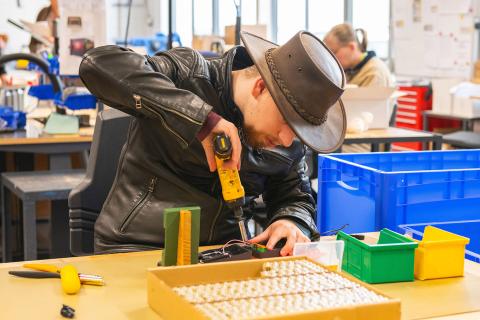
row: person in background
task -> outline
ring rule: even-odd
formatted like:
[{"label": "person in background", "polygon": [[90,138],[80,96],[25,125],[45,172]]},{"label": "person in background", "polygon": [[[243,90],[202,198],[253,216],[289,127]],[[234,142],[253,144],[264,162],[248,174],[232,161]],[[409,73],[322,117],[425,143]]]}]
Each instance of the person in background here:
[{"label": "person in background", "polygon": [[[50,6],[43,8],[38,14],[36,20],[37,22],[42,21],[47,21],[50,29],[53,35],[54,21],[54,20],[58,18],[59,16],[58,0],[51,0]],[[29,45],[29,49],[31,53],[37,53],[43,49],[44,45],[36,39],[32,38]],[[52,35],[50,40],[53,44],[54,39]]]},{"label": "person in background", "polygon": [[367,51],[367,34],[365,30],[361,29],[354,29],[348,22],[334,26],[325,36],[324,41],[329,48],[335,55],[344,69],[347,77],[347,83],[362,86],[393,86],[393,80],[390,72],[386,64],[380,59],[376,55],[374,51]]}]

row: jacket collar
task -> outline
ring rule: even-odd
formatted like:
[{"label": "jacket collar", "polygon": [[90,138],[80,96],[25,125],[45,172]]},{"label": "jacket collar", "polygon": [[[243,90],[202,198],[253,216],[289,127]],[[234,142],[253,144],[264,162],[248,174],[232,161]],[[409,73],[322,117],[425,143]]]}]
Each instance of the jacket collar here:
[{"label": "jacket collar", "polygon": [[362,69],[368,62],[371,58],[375,57],[376,55],[374,51],[367,51],[367,54],[362,61],[352,68],[346,69],[345,72],[348,75],[352,75],[356,73]]},{"label": "jacket collar", "polygon": [[214,84],[219,90],[223,110],[219,110],[222,117],[234,123],[240,129],[243,125],[243,116],[239,108],[235,104],[233,99],[232,76],[232,71],[242,69],[253,65],[253,63],[244,47],[240,46],[236,46],[224,54],[220,59],[220,71],[217,75],[217,83]]}]

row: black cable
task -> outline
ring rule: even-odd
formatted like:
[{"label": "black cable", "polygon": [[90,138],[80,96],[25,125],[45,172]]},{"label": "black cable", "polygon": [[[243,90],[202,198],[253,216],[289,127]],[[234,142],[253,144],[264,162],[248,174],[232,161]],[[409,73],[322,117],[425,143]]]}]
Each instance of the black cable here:
[{"label": "black cable", "polygon": [[241,0],[235,0],[233,1],[236,8],[236,15],[235,34],[235,45],[240,45],[240,41],[241,21]]},{"label": "black cable", "polygon": [[173,36],[172,32],[173,26],[172,16],[173,14],[173,10],[172,5],[173,7],[173,2],[174,1],[170,0],[168,2],[168,38],[167,49],[169,50],[173,48]]},{"label": "black cable", "polygon": [[132,1],[134,0],[129,0],[128,10],[127,17],[127,21],[125,33],[124,46],[127,47],[128,34],[130,22],[130,17],[131,13]]},{"label": "black cable", "polygon": [[52,84],[54,93],[62,92],[63,86],[59,76],[49,73],[49,63],[41,58],[35,55],[27,53],[14,53],[12,54],[7,54],[0,57],[0,66],[1,66],[11,61],[15,61],[20,59],[29,61],[35,63],[49,78]]},{"label": "black cable", "polygon": [[321,236],[325,236],[334,235],[338,233],[338,232],[343,230],[344,229],[350,225],[348,224],[344,224],[344,225],[336,229],[326,231],[322,233],[321,232]]}]

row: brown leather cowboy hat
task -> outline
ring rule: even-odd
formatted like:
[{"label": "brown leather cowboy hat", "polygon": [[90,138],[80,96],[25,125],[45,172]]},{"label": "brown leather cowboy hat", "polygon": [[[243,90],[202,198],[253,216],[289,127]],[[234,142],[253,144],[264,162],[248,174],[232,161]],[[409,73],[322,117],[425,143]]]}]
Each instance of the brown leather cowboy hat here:
[{"label": "brown leather cowboy hat", "polygon": [[345,81],[345,75],[338,61],[325,44],[311,33],[304,31],[300,31],[281,47],[255,35],[242,31],[241,38],[249,54],[259,71],[271,95],[284,118],[302,142],[318,152],[327,153],[337,150],[342,144],[346,129],[346,119],[344,107],[340,97],[344,91]]}]

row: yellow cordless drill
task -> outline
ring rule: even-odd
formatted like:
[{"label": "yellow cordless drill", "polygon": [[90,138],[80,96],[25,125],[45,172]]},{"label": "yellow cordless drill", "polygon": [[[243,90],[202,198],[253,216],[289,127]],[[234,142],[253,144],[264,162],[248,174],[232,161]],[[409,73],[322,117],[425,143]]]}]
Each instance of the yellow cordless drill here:
[{"label": "yellow cordless drill", "polygon": [[223,162],[229,160],[232,154],[232,145],[228,136],[222,133],[215,136],[214,141],[214,148],[216,164],[219,177],[222,189],[222,194],[224,199],[227,204],[234,212],[234,216],[238,223],[242,239],[244,241],[248,240],[248,235],[245,226],[242,207],[245,202],[245,194],[244,189],[241,183],[238,170],[234,169],[223,169]]}]

